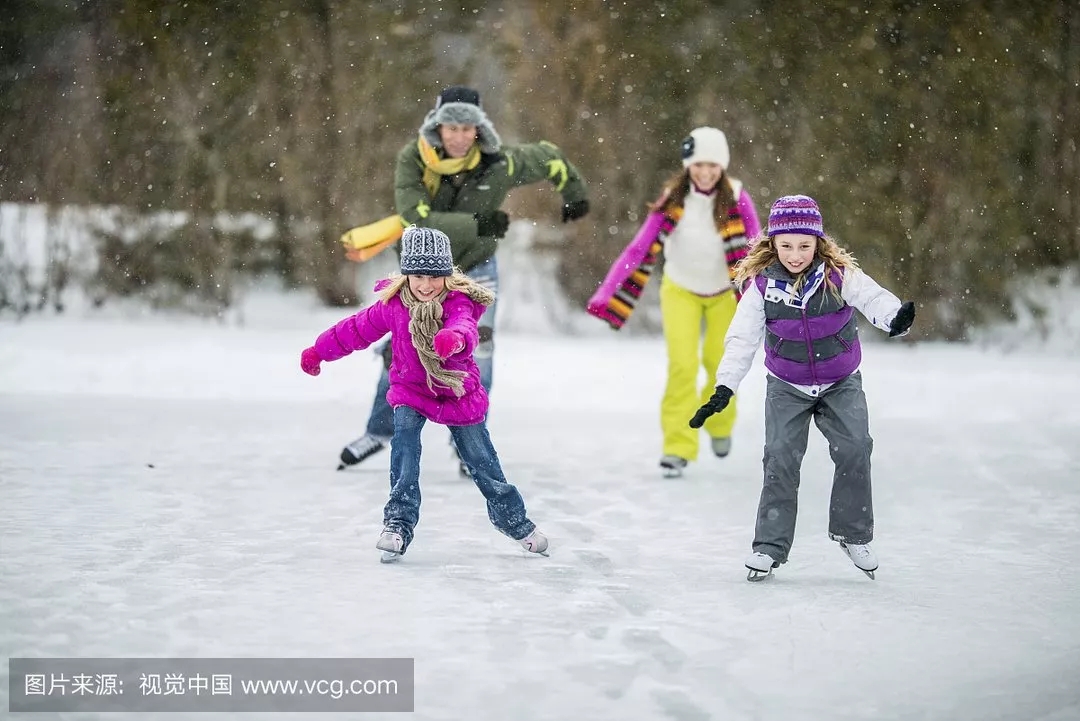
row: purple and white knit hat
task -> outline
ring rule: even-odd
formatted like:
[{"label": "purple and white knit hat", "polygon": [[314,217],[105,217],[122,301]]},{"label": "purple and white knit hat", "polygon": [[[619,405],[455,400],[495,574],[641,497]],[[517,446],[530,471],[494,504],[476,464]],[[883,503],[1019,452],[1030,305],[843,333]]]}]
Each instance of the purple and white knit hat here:
[{"label": "purple and white knit hat", "polygon": [[454,272],[450,241],[447,235],[438,230],[411,225],[402,232],[401,241],[400,267],[402,275],[450,276]]},{"label": "purple and white knit hat", "polygon": [[774,202],[769,214],[767,226],[767,235],[771,237],[777,234],[788,233],[812,235],[824,238],[823,222],[821,213],[817,204],[813,199],[805,195],[791,195],[781,197]]}]

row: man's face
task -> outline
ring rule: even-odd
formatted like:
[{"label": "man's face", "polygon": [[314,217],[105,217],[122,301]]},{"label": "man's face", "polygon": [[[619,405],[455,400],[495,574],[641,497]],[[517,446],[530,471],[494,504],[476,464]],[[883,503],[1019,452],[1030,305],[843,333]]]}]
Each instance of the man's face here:
[{"label": "man's face", "polygon": [[450,158],[464,158],[477,139],[477,127],[473,125],[441,124],[438,128],[443,147]]}]

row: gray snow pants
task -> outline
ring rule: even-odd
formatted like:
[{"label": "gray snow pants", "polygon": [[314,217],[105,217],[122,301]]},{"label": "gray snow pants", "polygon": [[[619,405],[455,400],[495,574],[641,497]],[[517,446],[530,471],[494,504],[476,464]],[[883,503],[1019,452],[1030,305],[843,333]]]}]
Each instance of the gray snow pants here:
[{"label": "gray snow pants", "polygon": [[768,375],[765,414],[764,482],[759,505],[753,550],[764,553],[781,563],[786,562],[794,538],[801,464],[807,447],[809,427],[811,416],[828,442],[830,454],[835,466],[829,514],[829,536],[834,540],[857,544],[869,543],[873,537],[873,516],[871,494],[870,458],[873,442],[869,434],[868,411],[860,372],[856,372],[827,389],[818,397],[811,397],[774,377]]}]

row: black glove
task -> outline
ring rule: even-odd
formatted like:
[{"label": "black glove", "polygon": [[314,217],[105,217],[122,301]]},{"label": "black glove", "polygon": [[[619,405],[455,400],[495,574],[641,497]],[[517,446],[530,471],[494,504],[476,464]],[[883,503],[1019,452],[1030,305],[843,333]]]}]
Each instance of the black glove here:
[{"label": "black glove", "polygon": [[497,238],[503,238],[508,230],[509,222],[508,216],[504,211],[498,210],[493,211],[473,214],[477,222],[477,232],[479,236],[489,236]]},{"label": "black glove", "polygon": [[910,301],[903,303],[890,325],[889,337],[894,337],[907,331],[911,326],[915,317],[915,304]]},{"label": "black glove", "polygon": [[690,428],[700,429],[708,417],[725,409],[729,403],[734,393],[731,389],[723,385],[718,385],[710,398],[695,414],[689,422]]},{"label": "black glove", "polygon": [[589,211],[589,202],[585,199],[564,203],[562,207],[562,223],[573,220],[577,220],[585,216]]}]

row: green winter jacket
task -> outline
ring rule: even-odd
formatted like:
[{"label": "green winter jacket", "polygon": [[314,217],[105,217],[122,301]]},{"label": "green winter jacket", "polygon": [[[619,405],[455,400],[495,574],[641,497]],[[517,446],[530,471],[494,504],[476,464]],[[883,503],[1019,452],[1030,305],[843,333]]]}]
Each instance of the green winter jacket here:
[{"label": "green winter jacket", "polygon": [[564,203],[587,199],[585,183],[579,172],[556,145],[546,141],[529,144],[502,146],[498,152],[482,154],[479,165],[456,176],[444,176],[435,197],[431,198],[422,180],[424,167],[416,141],[411,141],[398,153],[395,174],[395,208],[406,222],[442,230],[450,239],[455,265],[467,271],[493,256],[496,252],[497,238],[490,236],[478,236],[477,221],[473,214],[498,210],[512,189],[547,179],[561,195]]}]

